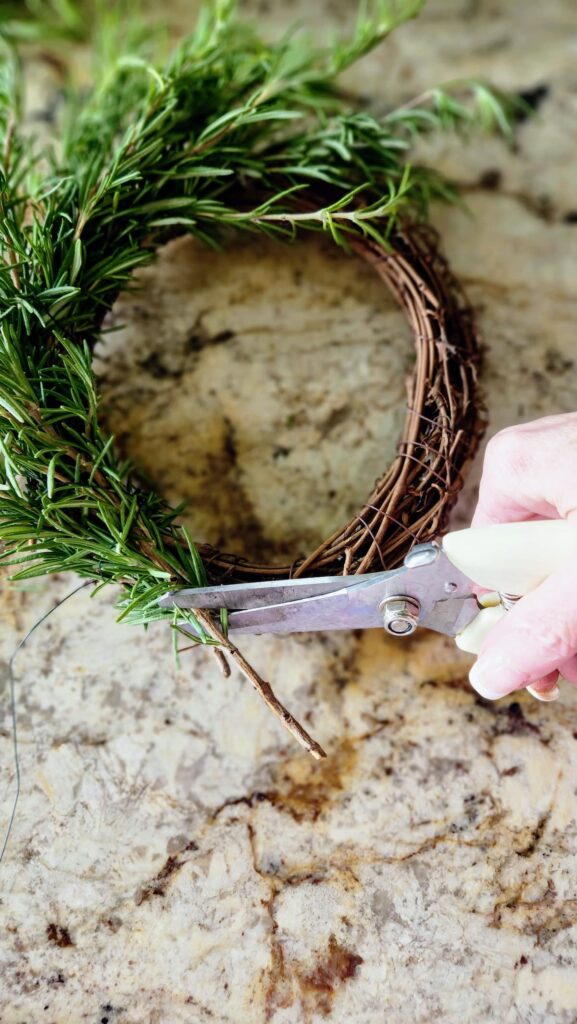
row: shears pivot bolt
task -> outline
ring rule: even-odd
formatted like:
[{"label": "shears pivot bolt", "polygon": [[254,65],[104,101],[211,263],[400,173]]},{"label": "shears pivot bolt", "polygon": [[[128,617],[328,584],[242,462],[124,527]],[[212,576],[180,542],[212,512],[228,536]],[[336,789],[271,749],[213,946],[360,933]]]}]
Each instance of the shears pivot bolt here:
[{"label": "shears pivot bolt", "polygon": [[383,613],[383,622],[385,631],[396,636],[406,636],[412,634],[416,629],[419,623],[420,605],[416,599],[406,596],[391,596],[382,602],[380,609]]}]

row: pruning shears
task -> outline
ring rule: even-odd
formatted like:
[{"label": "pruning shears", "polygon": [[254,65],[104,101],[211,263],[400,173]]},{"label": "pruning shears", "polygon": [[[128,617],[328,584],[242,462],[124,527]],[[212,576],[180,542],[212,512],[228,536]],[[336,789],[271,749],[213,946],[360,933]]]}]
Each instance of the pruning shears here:
[{"label": "pruning shears", "polygon": [[[451,532],[442,539],[414,546],[400,568],[362,575],[314,577],[175,590],[161,597],[160,606],[187,609],[227,609],[228,631],[234,635],[381,628],[393,636],[408,637],[420,626],[455,638],[460,648],[478,654],[483,638],[515,601],[535,588],[577,552],[577,525],[565,520],[546,520],[491,526]],[[193,634],[195,628],[187,622],[182,627]]]}]

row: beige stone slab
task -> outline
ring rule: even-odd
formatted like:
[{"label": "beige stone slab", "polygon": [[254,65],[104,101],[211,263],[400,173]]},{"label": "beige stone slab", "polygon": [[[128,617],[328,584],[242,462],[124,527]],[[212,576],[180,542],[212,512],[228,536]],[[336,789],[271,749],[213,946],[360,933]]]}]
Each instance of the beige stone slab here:
[{"label": "beige stone slab", "polygon": [[[559,704],[544,707],[524,695],[491,706],[474,697],[466,681],[468,659],[447,640],[424,633],[405,643],[376,632],[245,639],[246,653],[331,754],[317,765],[295,748],[235,670],[227,681],[200,651],[185,654],[176,670],[164,627],[142,632],[115,625],[112,592],[92,599],[85,589],[59,610],[35,636],[16,662],[22,793],[12,839],[0,873],[0,1019],[3,1024],[105,1022],[112,1024],[381,1024],[572,1024],[577,1018],[577,796],[577,697],[565,686]],[[313,239],[288,249],[241,240],[225,254],[206,254],[184,239],[171,246],[142,278],[142,293],[120,299],[113,316],[125,327],[107,338],[98,355],[107,420],[122,444],[171,499],[188,498],[194,535],[272,558],[305,550],[353,511],[395,449],[411,346],[404,320],[368,270]],[[465,184],[472,217],[445,207],[433,211],[447,254],[475,304],[487,345],[484,377],[492,428],[577,406],[575,266],[577,227],[564,219],[575,203],[575,6],[572,1],[499,3],[431,0],[421,21],[409,25],[351,75],[349,84],[383,107],[447,77],[481,73],[508,87],[550,86],[542,117],[522,126],[517,153],[496,142],[436,142],[426,154]],[[60,577],[2,591],[0,653],[4,668],[19,636],[75,582]],[[352,4],[288,4],[247,2],[268,33],[302,15],[324,33],[352,12]],[[3,820],[13,791],[7,688],[1,701],[0,776]],[[176,32],[189,20],[192,5],[171,0],[165,16]],[[478,461],[454,521],[465,522],[473,505]],[[498,189],[478,186],[483,173],[500,171]]]}]

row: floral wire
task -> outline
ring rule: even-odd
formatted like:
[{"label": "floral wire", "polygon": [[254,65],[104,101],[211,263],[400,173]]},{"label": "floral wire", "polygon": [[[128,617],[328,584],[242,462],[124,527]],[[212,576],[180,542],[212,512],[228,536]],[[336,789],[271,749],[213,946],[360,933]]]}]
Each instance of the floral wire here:
[{"label": "floral wire", "polygon": [[369,503],[364,503],[363,508],[371,509],[380,514],[383,518],[388,520],[398,527],[404,532],[409,534],[418,543],[419,536],[411,527],[399,520],[388,511],[385,509]]},{"label": "floral wire", "polygon": [[[404,452],[402,457],[419,465],[426,471],[425,475],[431,475],[436,477],[446,489],[448,481],[442,477],[438,472],[426,463],[411,454]],[[453,466],[450,460],[445,459],[446,464],[455,471],[455,478],[452,483],[455,491],[459,491],[462,487],[463,479],[461,471],[456,470]],[[401,441],[399,447],[418,445],[418,446],[428,448],[420,442],[411,442]]]},{"label": "floral wire", "polygon": [[[438,422],[431,417],[427,416],[417,409],[409,405],[406,406],[406,411],[411,414],[435,427],[438,427]],[[458,431],[449,425],[445,425],[444,428],[446,432],[455,436]]]},{"label": "floral wire", "polygon": [[13,757],[16,785],[11,811],[6,829],[2,846],[0,850],[0,863],[2,862],[8,843],[14,822],[21,789],[21,776],[18,743],[17,716],[16,710],[15,689],[14,662],[17,656],[34,632],[56,611],[65,603],[79,592],[91,585],[94,581],[88,580],[79,585],[61,599],[38,619],[18,643],[11,656],[8,663],[9,687],[9,699],[12,735]]},{"label": "floral wire", "polygon": [[[365,520],[360,514],[355,514],[354,519],[361,523],[367,533],[371,538],[378,553],[383,570],[387,572],[387,567],[380,544],[376,537]],[[363,504],[363,508],[371,506],[364,505]]]}]

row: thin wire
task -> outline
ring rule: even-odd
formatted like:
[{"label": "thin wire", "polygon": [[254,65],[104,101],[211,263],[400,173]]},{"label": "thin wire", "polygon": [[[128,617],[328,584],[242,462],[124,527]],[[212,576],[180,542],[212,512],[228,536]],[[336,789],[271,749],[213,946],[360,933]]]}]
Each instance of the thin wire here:
[{"label": "thin wire", "polygon": [[419,541],[419,535],[407,525],[395,517],[389,512],[384,509],[372,504],[366,503],[362,508],[369,508],[380,514],[384,518],[390,521],[404,532],[409,534],[415,541]]},{"label": "thin wire", "polygon": [[10,711],[13,743],[13,760],[15,772],[16,788],[12,808],[0,853],[0,864],[3,859],[8,843],[14,822],[20,794],[21,782],[20,762],[19,757],[15,689],[15,678],[13,669],[15,658],[31,636],[41,624],[67,601],[81,590],[94,583],[91,579],[78,586],[59,601],[36,621],[17,645],[8,662]]},{"label": "thin wire", "polygon": [[383,570],[387,571],[387,566],[385,562],[380,544],[375,535],[360,514],[357,514],[354,518],[362,523],[372,540],[374,545],[377,549]]}]

